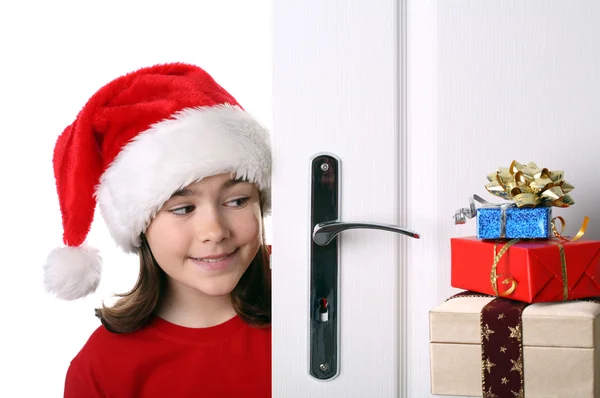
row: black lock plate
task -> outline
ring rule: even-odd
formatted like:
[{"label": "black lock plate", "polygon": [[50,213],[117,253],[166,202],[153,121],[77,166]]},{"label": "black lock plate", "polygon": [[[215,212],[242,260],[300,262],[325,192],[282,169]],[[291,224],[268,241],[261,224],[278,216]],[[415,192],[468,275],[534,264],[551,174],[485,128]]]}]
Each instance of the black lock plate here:
[{"label": "black lock plate", "polygon": [[319,154],[312,158],[311,167],[311,237],[310,268],[310,374],[314,377],[321,380],[328,380],[337,376],[339,369],[339,357],[338,346],[339,336],[338,323],[339,317],[338,276],[338,238],[336,237],[326,246],[317,245],[312,238],[313,228],[319,223],[339,220],[340,159],[330,154]]}]

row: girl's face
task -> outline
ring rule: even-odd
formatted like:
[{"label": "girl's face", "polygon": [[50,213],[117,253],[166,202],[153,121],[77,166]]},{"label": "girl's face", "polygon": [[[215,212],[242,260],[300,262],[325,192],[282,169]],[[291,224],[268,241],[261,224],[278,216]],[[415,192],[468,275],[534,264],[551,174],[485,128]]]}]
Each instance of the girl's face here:
[{"label": "girl's face", "polygon": [[233,180],[228,173],[215,176],[208,177],[190,185],[173,195],[163,206],[147,228],[146,237],[154,258],[169,278],[169,283],[172,288],[191,289],[209,296],[221,296],[230,294],[257,253],[262,242],[262,218],[260,208],[259,192],[255,184]]}]

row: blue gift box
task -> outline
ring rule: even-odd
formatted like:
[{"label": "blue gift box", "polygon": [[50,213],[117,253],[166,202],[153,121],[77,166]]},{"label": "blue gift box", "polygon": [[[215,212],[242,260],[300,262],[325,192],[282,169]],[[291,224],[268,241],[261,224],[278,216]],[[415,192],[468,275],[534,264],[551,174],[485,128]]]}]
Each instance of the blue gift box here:
[{"label": "blue gift box", "polygon": [[[523,239],[548,238],[551,234],[552,207],[519,208],[514,206],[503,209],[499,207],[482,207],[477,209],[477,239],[492,239],[503,238],[512,239],[516,238]],[[502,231],[503,217],[503,210],[505,211],[504,216],[505,220],[505,231]]]}]

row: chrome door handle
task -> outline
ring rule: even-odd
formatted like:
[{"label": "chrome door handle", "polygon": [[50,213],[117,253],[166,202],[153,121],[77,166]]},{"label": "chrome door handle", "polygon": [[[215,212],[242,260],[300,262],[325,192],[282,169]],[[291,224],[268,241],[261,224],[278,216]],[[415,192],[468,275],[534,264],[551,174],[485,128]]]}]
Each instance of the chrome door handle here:
[{"label": "chrome door handle", "polygon": [[341,168],[340,159],[333,154],[321,153],[315,155],[311,160],[311,227],[310,262],[310,300],[308,308],[310,312],[310,343],[309,374],[320,381],[333,380],[339,373],[339,324],[340,305],[339,294],[339,240],[335,238],[340,232],[350,229],[374,229],[394,232],[418,239],[420,234],[403,227],[378,223],[356,222],[340,222],[340,180]]},{"label": "chrome door handle", "polygon": [[403,227],[394,225],[378,223],[352,222],[328,221],[330,222],[322,222],[314,226],[312,237],[315,243],[321,246],[324,246],[328,244],[340,233],[346,230],[353,229],[369,229],[382,230],[399,233],[414,238],[419,239],[420,237],[418,233]]}]

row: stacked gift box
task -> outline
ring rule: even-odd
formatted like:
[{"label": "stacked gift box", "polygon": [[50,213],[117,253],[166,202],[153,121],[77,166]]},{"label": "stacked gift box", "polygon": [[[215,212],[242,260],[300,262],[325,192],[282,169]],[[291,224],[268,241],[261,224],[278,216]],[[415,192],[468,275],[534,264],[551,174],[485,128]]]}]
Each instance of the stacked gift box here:
[{"label": "stacked gift box", "polygon": [[600,270],[600,242],[583,238],[588,218],[574,237],[561,236],[566,223],[562,217],[552,217],[552,207],[568,207],[575,204],[569,193],[574,188],[565,181],[562,172],[539,168],[534,162],[526,165],[513,161],[511,165],[488,176],[487,191],[503,199],[501,204],[492,204],[475,195],[471,198],[469,207],[456,211],[455,222],[460,225],[470,218],[476,218],[477,237],[451,238],[451,286],[463,290],[430,311],[430,348],[432,393],[436,395],[481,396],[488,398],[529,397],[600,398]]}]

